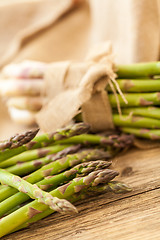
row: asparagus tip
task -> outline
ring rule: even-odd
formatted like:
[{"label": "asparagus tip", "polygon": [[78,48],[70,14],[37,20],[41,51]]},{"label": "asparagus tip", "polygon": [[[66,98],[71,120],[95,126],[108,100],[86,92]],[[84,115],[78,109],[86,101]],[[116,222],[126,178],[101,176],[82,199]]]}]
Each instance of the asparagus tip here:
[{"label": "asparagus tip", "polygon": [[8,139],[8,140],[1,142],[0,143],[0,150],[3,150],[9,148],[7,149],[11,149],[19,147],[29,142],[35,137],[39,130],[39,128],[38,128],[34,130],[30,130],[24,133],[18,134],[16,134]]},{"label": "asparagus tip", "polygon": [[124,183],[120,182],[112,181],[113,182],[109,182],[108,184],[111,190],[115,193],[124,193],[132,191],[132,188],[131,188]]},{"label": "asparagus tip", "polygon": [[64,199],[60,199],[60,200],[59,202],[59,198],[56,205],[57,207],[57,211],[63,214],[67,214],[66,213],[71,215],[73,214],[77,214],[78,212],[77,208],[68,201]]}]

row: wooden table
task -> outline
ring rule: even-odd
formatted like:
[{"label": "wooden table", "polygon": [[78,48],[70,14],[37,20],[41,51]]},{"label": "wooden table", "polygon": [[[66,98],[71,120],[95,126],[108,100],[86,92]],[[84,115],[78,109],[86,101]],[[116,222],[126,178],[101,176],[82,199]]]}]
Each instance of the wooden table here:
[{"label": "wooden table", "polygon": [[105,194],[91,198],[90,200],[86,200],[76,205],[80,213],[76,216],[64,216],[57,213],[42,220],[34,224],[29,228],[7,236],[3,237],[2,240],[59,240],[109,240],[160,240],[160,149],[141,150],[133,149],[123,155],[115,158],[113,162],[113,168],[119,171],[120,175],[117,179],[118,179],[130,185],[133,189],[131,193],[115,195],[113,194]]}]

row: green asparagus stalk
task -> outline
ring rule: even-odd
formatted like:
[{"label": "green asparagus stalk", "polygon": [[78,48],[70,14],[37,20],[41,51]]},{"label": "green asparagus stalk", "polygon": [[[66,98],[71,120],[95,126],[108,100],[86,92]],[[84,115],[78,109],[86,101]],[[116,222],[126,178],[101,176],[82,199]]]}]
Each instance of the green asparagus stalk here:
[{"label": "green asparagus stalk", "polygon": [[89,127],[87,124],[83,123],[79,123],[69,126],[65,127],[67,128],[60,129],[53,133],[49,134],[50,133],[45,133],[35,137],[33,140],[28,143],[16,148],[12,149],[7,149],[0,152],[0,162],[5,160],[16,155],[28,150],[34,149],[38,148],[43,147],[59,140],[71,137],[75,135],[77,135],[88,132],[89,128]]},{"label": "green asparagus stalk", "polygon": [[15,188],[21,192],[26,194],[30,196],[29,197],[34,199],[38,201],[40,203],[42,203],[49,206],[52,210],[64,213],[67,212],[77,212],[76,208],[74,207],[66,201],[62,201],[58,198],[57,197],[53,197],[48,193],[40,189],[36,184],[34,185],[31,184],[18,176],[14,175],[3,169],[0,169],[0,182],[8,185]]},{"label": "green asparagus stalk", "polygon": [[124,183],[116,181],[112,181],[105,184],[101,184],[97,186],[91,186],[86,189],[85,188],[85,192],[87,189],[88,194],[91,195],[91,194],[95,195],[95,193],[99,193],[112,192],[116,194],[121,194],[132,191],[132,189]]},{"label": "green asparagus stalk", "polygon": [[[55,188],[71,180],[76,177],[80,176],[84,176],[91,172],[96,170],[99,169],[106,168],[112,163],[107,161],[102,161],[98,160],[98,161],[82,163],[72,168],[71,169],[61,173],[53,176],[47,177],[41,181],[35,184],[41,189],[47,191],[51,188]],[[0,203],[0,217],[1,217],[9,211],[11,211],[12,208],[13,210],[16,206],[21,204],[29,199],[29,196],[21,192],[18,192]]]},{"label": "green asparagus stalk", "polygon": [[[105,170],[98,170],[94,172],[91,173],[85,177],[77,178],[73,180],[69,183],[58,188],[50,192],[50,194],[54,197],[62,198],[65,199],[70,196],[71,196],[75,193],[79,192],[84,188],[91,185],[95,186],[101,183],[105,183],[108,182],[118,175],[118,173],[117,172],[112,170],[107,169]],[[39,203],[35,200],[14,212],[1,219],[0,224],[0,237],[1,237],[7,234],[23,224],[34,217],[36,214],[41,213],[48,209],[49,208],[45,205],[41,203]]]},{"label": "green asparagus stalk", "polygon": [[96,149],[88,149],[83,151],[82,151],[75,154],[68,154],[68,155],[49,164],[44,166],[40,169],[31,174],[27,177],[25,177],[27,180],[32,181],[39,181],[45,177],[48,176],[61,172],[70,167],[72,167],[82,162],[86,162],[91,161],[102,159],[106,159],[110,158],[110,154],[109,153],[102,150]]},{"label": "green asparagus stalk", "polygon": [[151,78],[156,75],[160,75],[160,62],[148,62],[144,63],[140,63],[127,65],[117,65],[116,68],[116,72],[118,76],[118,78],[131,78],[129,77],[136,78],[147,77]]},{"label": "green asparagus stalk", "polygon": [[52,157],[49,156],[51,155],[47,156],[43,158],[27,162],[21,163],[19,163],[10,167],[6,168],[7,171],[14,174],[21,176],[24,176],[33,172],[39,169],[43,166],[51,162],[52,162]]},{"label": "green asparagus stalk", "polygon": [[127,127],[146,128],[153,129],[160,128],[160,121],[157,119],[156,119],[145,117],[138,116],[124,115],[113,114],[113,121],[115,126],[122,127]]},{"label": "green asparagus stalk", "polygon": [[[155,92],[153,93],[132,93],[124,94],[124,96],[126,99],[128,103],[128,104],[125,103],[120,95],[118,93],[117,95],[121,107],[137,107],[141,106],[143,107],[145,106],[160,105],[160,94],[159,92]],[[116,108],[117,106],[117,104],[116,99],[114,94],[109,94],[109,98],[112,108]]]},{"label": "green asparagus stalk", "polygon": [[[44,166],[36,171],[25,177],[25,181],[26,180],[31,183],[35,183],[41,180],[45,177],[57,174],[61,172],[70,167],[72,167],[80,163],[85,162],[94,161],[92,160],[106,159],[110,158],[110,154],[109,153],[102,150],[94,149],[95,150],[91,149],[74,154],[70,154],[55,161],[54,162],[55,156],[53,156],[52,162]],[[0,202],[4,200],[17,192],[17,190],[13,188],[9,187],[6,187],[0,190]]]},{"label": "green asparagus stalk", "polygon": [[[70,147],[65,148],[64,145],[60,145],[57,149],[61,150],[56,155],[52,154],[40,159],[34,160],[32,161],[19,163],[10,167],[6,168],[7,171],[14,174],[21,176],[25,176],[25,175],[30,173],[53,161],[57,160],[57,159],[62,157],[70,153],[74,153],[78,151],[80,147],[80,145],[68,146]],[[25,153],[27,153],[26,151]]]},{"label": "green asparagus stalk", "polygon": [[58,187],[58,185],[60,185],[74,178],[76,178],[80,176],[85,176],[89,173],[96,170],[101,169],[103,169],[108,167],[112,164],[111,163],[110,161],[96,160],[97,161],[93,161],[85,162],[81,163],[66,171],[56,175],[50,176],[45,178],[36,184],[42,189],[45,190],[52,188],[52,189]]},{"label": "green asparagus stalk", "polygon": [[69,138],[76,135],[80,135],[89,131],[90,127],[89,125],[82,122],[80,123],[79,123],[67,126],[58,130],[53,133],[50,134],[46,133],[43,134],[34,138],[33,140],[36,142],[43,142],[52,143],[56,141],[64,139]]},{"label": "green asparagus stalk", "polygon": [[[120,88],[123,92],[140,93],[147,92],[145,93],[154,92],[160,91],[160,79],[155,80],[143,79],[135,79],[137,80],[131,79],[118,79],[116,80]],[[110,92],[112,92],[112,91],[109,86],[108,88],[107,86],[107,90]]]},{"label": "green asparagus stalk", "polygon": [[54,145],[56,146],[51,146],[43,148],[36,149],[27,151],[12,157],[2,162],[0,162],[0,168],[6,168],[17,164],[20,163],[28,162],[29,161],[39,159],[51,154],[56,153],[64,149],[69,147],[69,145]]},{"label": "green asparagus stalk", "polygon": [[127,114],[125,115],[131,114],[137,116],[142,116],[151,118],[160,119],[160,108],[158,107],[137,107],[135,108],[123,108],[122,110],[122,114]]},{"label": "green asparagus stalk", "polygon": [[95,145],[97,144],[101,146],[106,147],[110,146],[114,148],[125,148],[131,146],[133,143],[133,135],[121,134],[122,135],[114,134],[107,136],[98,135],[90,134],[80,134],[82,135],[72,137],[67,139],[56,142],[59,144],[82,144],[86,145],[87,144],[91,144]]},{"label": "green asparagus stalk", "polygon": [[39,130],[40,129],[35,129],[37,130],[31,130],[21,134],[17,134],[11,137],[7,140],[1,141],[0,144],[0,153],[3,154],[3,151],[7,149],[12,149],[22,146],[22,145],[27,143],[31,141],[35,136]]},{"label": "green asparagus stalk", "polygon": [[[82,200],[95,195],[110,192],[112,192],[116,194],[123,194],[131,191],[132,189],[125,184],[120,182],[114,181],[112,181],[106,184],[100,184],[96,186],[87,186],[79,192],[72,195],[66,198],[66,199],[72,203],[74,203],[80,200]],[[14,228],[14,232],[21,229],[28,227],[31,223],[37,222],[37,221],[42,219],[52,214],[54,212],[50,209],[47,209],[47,210],[43,212],[36,215],[28,221],[19,227],[15,229]]]},{"label": "green asparagus stalk", "polygon": [[160,131],[159,129],[153,130],[154,129],[138,128],[131,128],[123,127],[120,129],[124,132],[128,133],[133,134],[138,137],[145,138],[153,140],[159,140],[160,138]]},{"label": "green asparagus stalk", "polygon": [[0,184],[0,190],[6,187],[6,185],[4,185]]},{"label": "green asparagus stalk", "polygon": [[14,208],[13,208],[9,211],[8,211],[6,215],[3,216],[5,216],[8,215],[13,212],[17,210],[23,206],[24,206],[24,204],[22,205],[18,205]]}]

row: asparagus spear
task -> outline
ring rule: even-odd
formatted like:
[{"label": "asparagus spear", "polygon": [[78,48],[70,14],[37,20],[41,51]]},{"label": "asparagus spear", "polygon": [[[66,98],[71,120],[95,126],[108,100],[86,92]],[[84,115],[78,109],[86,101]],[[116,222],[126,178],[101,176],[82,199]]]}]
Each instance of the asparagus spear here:
[{"label": "asparagus spear", "polygon": [[[111,163],[112,162],[100,161],[98,159],[98,161],[82,163],[66,171],[48,178],[47,177],[41,181],[35,184],[43,190],[45,190],[45,191],[51,188],[55,188],[71,180],[76,177],[86,175],[91,172],[98,169],[107,168]],[[5,214],[12,209],[14,209],[16,206],[21,204],[29,199],[29,196],[21,192],[19,192],[14,195],[8,198],[0,203],[0,217],[1,217]]]},{"label": "asparagus spear", "polygon": [[89,173],[96,170],[106,168],[110,166],[111,164],[111,162],[110,161],[96,160],[97,161],[93,161],[85,162],[81,163],[66,171],[59,174],[47,177],[37,183],[40,188],[46,190],[53,188],[51,189],[58,187],[58,185],[60,185],[74,178],[76,178],[80,175],[81,176],[85,176]]},{"label": "asparagus spear", "polygon": [[[60,145],[62,146],[59,146],[59,151],[56,155],[54,154],[49,155],[43,158],[35,160],[14,165],[10,167],[6,168],[7,171],[20,176],[25,176],[25,175],[30,173],[53,161],[54,161],[64,156],[65,156],[70,153],[74,153],[78,151],[80,147],[80,145],[76,145],[70,146],[66,148],[65,149],[64,145]],[[58,151],[58,148],[57,149]]]},{"label": "asparagus spear", "polygon": [[[156,105],[160,105],[160,94],[159,92],[155,92],[153,93],[132,93],[124,94],[124,96],[126,99],[128,103],[128,104],[125,103],[122,98],[118,93],[117,96],[119,100],[121,108],[122,107],[135,107],[140,106],[144,107],[145,106]],[[117,105],[116,99],[114,94],[109,94],[109,98],[111,106],[116,109]]]},{"label": "asparagus spear", "polygon": [[96,149],[89,149],[82,151],[75,154],[68,154],[68,155],[49,164],[44,166],[40,169],[29,175],[30,176],[24,177],[29,181],[38,181],[44,178],[44,177],[59,173],[66,169],[70,167],[72,167],[82,162],[86,162],[101,159],[106,159],[110,158],[110,154],[109,153],[102,150]]},{"label": "asparagus spear", "polygon": [[39,130],[40,129],[35,129],[37,130],[31,130],[21,134],[17,134],[11,137],[7,140],[1,141],[0,144],[0,153],[3,154],[3,151],[7,149],[8,151],[8,149],[12,149],[22,146],[24,144],[26,144],[32,140],[35,136]]},{"label": "asparagus spear", "polygon": [[155,130],[143,128],[137,129],[139,128],[131,128],[123,127],[120,129],[124,132],[128,133],[133,134],[138,137],[145,138],[153,140],[159,140],[160,138],[160,130],[158,129]]},{"label": "asparagus spear", "polygon": [[74,207],[66,201],[62,201],[58,198],[57,197],[53,197],[48,193],[40,189],[36,184],[34,185],[31,184],[26,181],[18,176],[14,175],[3,169],[0,169],[0,182],[8,185],[15,188],[20,191],[20,192],[25,193],[31,198],[35,199],[40,203],[42,203],[49,206],[52,210],[60,212],[77,212],[75,208],[76,207]]},{"label": "asparagus spear", "polygon": [[[65,198],[72,203],[85,199],[89,197],[108,192],[112,192],[118,194],[130,192],[132,189],[125,184],[120,182],[114,181],[112,181],[104,184],[100,184],[96,186],[87,186],[79,192],[72,195],[68,197]],[[13,230],[14,232],[18,230],[22,229],[29,226],[30,224],[42,219],[52,214],[54,212],[50,209],[47,209],[47,210],[34,216],[34,217],[28,220],[28,221],[17,228]]]},{"label": "asparagus spear", "polygon": [[67,139],[56,142],[59,144],[79,144],[77,143],[82,144],[97,144],[101,146],[107,147],[110,146],[116,148],[125,148],[132,145],[133,143],[133,135],[121,134],[122,135],[115,134],[109,135],[111,136],[106,136],[106,137],[101,135],[87,134],[80,134],[82,135],[72,137]]},{"label": "asparagus spear", "polygon": [[116,72],[118,76],[118,78],[130,78],[132,75],[132,78],[147,77],[151,77],[155,75],[160,75],[160,62],[147,62],[145,63],[141,63],[126,65],[118,65],[117,64],[116,69],[117,67]]},{"label": "asparagus spear", "polygon": [[84,190],[87,191],[89,195],[97,193],[112,192],[116,194],[120,194],[132,191],[132,189],[124,183],[116,181],[112,181],[105,184],[101,184],[97,186],[91,186]]},{"label": "asparagus spear", "polygon": [[[64,199],[68,197],[73,195],[75,193],[79,192],[84,188],[91,185],[95,186],[101,183],[105,183],[108,182],[118,175],[118,173],[117,172],[112,170],[107,169],[105,170],[98,170],[89,174],[88,176],[75,179],[71,182],[56,189],[50,192],[50,193],[53,197],[64,198]],[[2,218],[0,222],[0,237],[1,237],[7,234],[24,223],[33,218],[36,214],[44,212],[48,208],[45,204],[39,203],[35,200],[14,212],[5,217]]]},{"label": "asparagus spear", "polygon": [[121,115],[121,116],[117,114],[113,114],[113,121],[115,125],[115,126],[122,127],[131,127],[135,128],[133,127],[140,128],[147,128],[151,129],[150,128],[154,129],[156,128],[160,128],[160,121],[157,119],[150,118],[146,117],[135,116],[125,115]]},{"label": "asparagus spear", "polygon": [[83,123],[79,123],[69,126],[65,127],[67,128],[60,129],[53,133],[49,134],[50,133],[45,133],[35,137],[33,140],[28,143],[16,148],[12,149],[7,149],[0,152],[0,162],[5,160],[13,156],[21,153],[25,151],[38,148],[43,147],[48,144],[48,145],[56,141],[74,136],[75,135],[77,135],[88,132],[89,128],[89,127],[87,124]]},{"label": "asparagus spear", "polygon": [[43,158],[27,162],[21,163],[16,164],[16,165],[11,166],[5,169],[9,172],[20,176],[24,176],[33,172],[39,169],[43,166],[51,162],[53,157],[51,157],[49,156],[51,155],[47,156]]},{"label": "asparagus spear", "polygon": [[[50,163],[44,166],[36,171],[25,177],[25,181],[26,180],[31,183],[35,183],[43,179],[44,179],[44,177],[60,173],[61,172],[70,167],[72,167],[80,163],[85,162],[94,161],[92,160],[106,159],[110,158],[110,154],[109,153],[102,150],[94,149],[94,150],[89,149],[75,154],[68,154],[68,155]],[[13,194],[14,194],[18,191],[15,189],[10,187],[6,187],[0,190],[0,202],[7,198]],[[52,160],[56,159],[54,155]]]},{"label": "asparagus spear", "polygon": [[123,114],[128,114],[132,113],[132,115],[142,116],[147,117],[153,118],[160,119],[160,108],[158,107],[138,107],[136,108],[123,108],[122,111]]},{"label": "asparagus spear", "polygon": [[27,151],[12,157],[2,162],[0,162],[0,168],[6,168],[14,165],[18,163],[20,163],[27,162],[32,160],[39,159],[46,156],[51,154],[56,153],[64,149],[69,147],[69,145],[54,145],[56,146],[52,146],[36,149]]},{"label": "asparagus spear", "polygon": [[[155,92],[160,91],[160,79],[155,80],[143,79],[135,79],[137,80],[131,79],[118,79],[116,80],[120,88],[123,92],[139,93],[146,92]],[[109,88],[111,87],[107,87],[107,90],[111,92],[113,91]]]},{"label": "asparagus spear", "polygon": [[5,185],[0,184],[0,190],[6,187]]}]

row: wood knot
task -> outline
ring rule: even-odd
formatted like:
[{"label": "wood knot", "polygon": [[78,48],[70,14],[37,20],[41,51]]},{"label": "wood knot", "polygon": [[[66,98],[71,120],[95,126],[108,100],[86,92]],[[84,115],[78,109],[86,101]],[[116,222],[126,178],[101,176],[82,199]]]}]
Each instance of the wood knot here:
[{"label": "wood knot", "polygon": [[132,167],[128,166],[130,167],[125,167],[122,171],[121,176],[129,176],[133,174],[133,170]]}]

